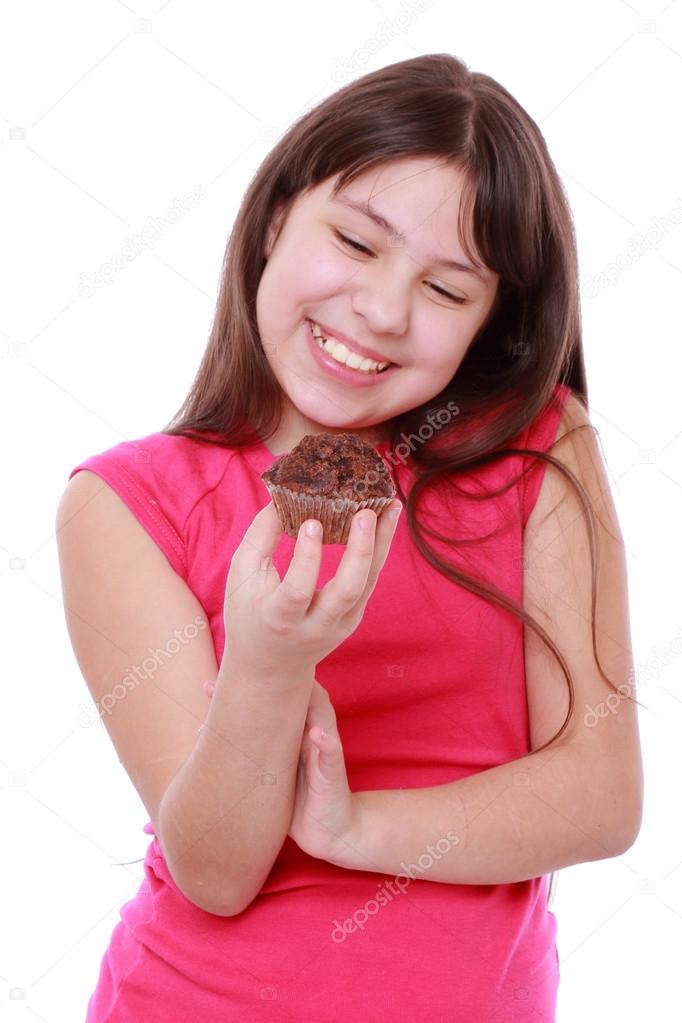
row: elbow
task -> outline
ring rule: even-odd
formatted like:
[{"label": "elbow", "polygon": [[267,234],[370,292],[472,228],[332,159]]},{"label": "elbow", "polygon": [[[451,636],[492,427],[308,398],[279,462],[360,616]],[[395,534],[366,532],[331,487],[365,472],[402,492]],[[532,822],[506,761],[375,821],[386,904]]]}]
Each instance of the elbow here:
[{"label": "elbow", "polygon": [[247,892],[243,891],[228,893],[224,891],[216,892],[211,886],[196,882],[191,884],[187,883],[178,886],[185,898],[198,908],[213,915],[221,917],[231,917],[239,915],[247,908],[255,898],[258,892],[254,891]]},{"label": "elbow", "polygon": [[612,855],[621,856],[635,844],[641,830],[643,817],[643,801],[641,792],[628,801],[620,816],[618,826],[614,827],[612,839],[613,851]]},{"label": "elbow", "polygon": [[[201,870],[196,862],[186,855],[181,854],[176,857],[166,835],[167,791],[162,800],[154,821],[154,830],[169,874],[173,883],[182,896],[195,907],[215,916],[224,917],[235,916],[244,911],[253,900],[260,889],[246,891],[238,887],[236,877],[232,885],[223,866],[213,865],[212,871]],[[217,877],[218,871],[223,884],[218,884]],[[243,882],[243,871],[240,876]]]},{"label": "elbow", "polygon": [[627,820],[621,830],[619,837],[618,850],[617,855],[622,855],[630,849],[635,843],[641,830],[642,822],[642,811],[640,806],[639,811]]},{"label": "elbow", "polygon": [[593,787],[594,794],[592,806],[598,822],[595,833],[603,835],[604,851],[600,859],[624,855],[635,843],[642,828],[644,796],[644,781],[641,767],[636,771],[625,771],[620,767],[617,772],[611,770],[609,774],[602,769],[597,785]]},{"label": "elbow", "polygon": [[253,899],[229,900],[219,899],[213,894],[206,891],[200,891],[183,889],[182,893],[194,906],[213,915],[221,917],[230,917],[237,916],[246,909]]},{"label": "elbow", "polygon": [[183,871],[178,869],[172,858],[163,850],[168,871],[175,886],[182,896],[195,907],[213,915],[223,917],[236,916],[248,906],[252,898],[245,899],[243,894],[237,895],[226,893],[225,890],[218,891],[214,885],[198,879],[197,872],[185,863]]},{"label": "elbow", "polygon": [[247,900],[232,904],[226,907],[221,907],[217,914],[218,915],[224,917],[232,917],[237,916],[246,910],[254,900],[255,895]]}]

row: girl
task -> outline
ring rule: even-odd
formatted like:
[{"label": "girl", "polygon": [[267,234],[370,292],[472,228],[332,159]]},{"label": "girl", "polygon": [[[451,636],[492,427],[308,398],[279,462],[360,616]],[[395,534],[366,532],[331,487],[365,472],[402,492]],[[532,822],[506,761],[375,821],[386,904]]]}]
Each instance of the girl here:
[{"label": "girl", "polygon": [[[199,372],[181,410],[164,430],[94,455],[73,469],[58,514],[60,557],[71,640],[107,730],[150,815],[143,885],[121,909],[88,1009],[88,1023],[161,1020],[396,1021],[465,1020],[469,1023],[554,1020],[558,981],[555,917],[548,908],[548,875],[568,865],[623,854],[640,830],[642,788],[623,549],[612,497],[590,425],[580,328],[576,247],[567,200],[537,125],[502,86],[448,54],[432,54],[386,67],[349,84],[298,120],[273,148],[247,190],[229,239],[214,326]],[[397,485],[401,518],[358,512],[347,545],[324,545],[306,522],[295,540],[284,535],[259,475],[308,432],[356,432],[383,455]],[[587,716],[616,691],[609,714]]]}]

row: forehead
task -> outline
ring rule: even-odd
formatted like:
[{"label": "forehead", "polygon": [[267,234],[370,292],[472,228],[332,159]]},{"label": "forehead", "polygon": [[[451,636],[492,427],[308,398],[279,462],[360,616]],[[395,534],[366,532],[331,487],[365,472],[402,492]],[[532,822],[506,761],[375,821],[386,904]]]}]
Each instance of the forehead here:
[{"label": "forehead", "polygon": [[[340,189],[344,193],[378,202],[381,198],[387,203],[392,204],[408,198],[414,203],[420,202],[434,206],[441,206],[445,203],[456,206],[464,184],[464,176],[461,170],[451,163],[433,158],[415,158],[388,161],[363,171]],[[327,196],[332,196],[339,191],[341,176],[340,172],[320,183],[319,190]]]}]

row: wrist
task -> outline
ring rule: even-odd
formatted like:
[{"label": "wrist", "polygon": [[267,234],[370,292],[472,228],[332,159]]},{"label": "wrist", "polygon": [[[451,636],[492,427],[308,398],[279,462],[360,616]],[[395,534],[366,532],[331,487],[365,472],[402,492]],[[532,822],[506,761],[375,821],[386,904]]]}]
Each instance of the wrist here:
[{"label": "wrist", "polygon": [[351,794],[352,815],[350,824],[343,835],[337,846],[336,855],[328,858],[332,864],[346,869],[365,870],[376,869],[371,866],[368,857],[368,825],[367,804],[364,798],[364,792],[356,792]]},{"label": "wrist", "polygon": [[[294,751],[298,752],[314,679],[311,671],[309,683],[288,684],[288,687],[263,684],[261,676],[255,673],[232,671],[231,662],[222,662],[204,721],[198,732],[198,747],[208,755],[208,751],[215,753],[226,742],[249,758],[252,750],[259,754],[253,758],[254,764],[261,763],[263,750],[273,756],[284,745],[285,751],[282,769],[288,772]],[[280,682],[279,678],[271,678],[271,683]]]},{"label": "wrist", "polygon": [[251,690],[257,693],[265,692],[274,698],[279,694],[285,695],[292,692],[298,692],[303,688],[310,688],[315,680],[315,665],[279,665],[269,668],[244,664],[230,658],[227,654],[222,658],[215,689],[227,686],[239,687],[240,691]]}]

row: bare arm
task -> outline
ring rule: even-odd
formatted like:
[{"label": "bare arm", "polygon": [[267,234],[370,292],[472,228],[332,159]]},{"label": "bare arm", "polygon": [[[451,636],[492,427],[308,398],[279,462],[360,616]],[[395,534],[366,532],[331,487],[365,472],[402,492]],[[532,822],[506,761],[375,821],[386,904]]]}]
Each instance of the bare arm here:
[{"label": "bare arm", "polygon": [[445,785],[414,789],[364,791],[356,793],[358,830],[347,837],[345,850],[337,866],[389,874],[407,873],[411,863],[413,878],[459,884],[498,884],[524,881],[574,864],[622,855],[633,843],[638,831],[634,794],[625,786],[623,778],[605,759],[577,746],[558,745]]},{"label": "bare arm", "polygon": [[621,855],[634,843],[641,827],[644,785],[635,696],[635,675],[631,648],[625,551],[609,482],[586,410],[572,397],[565,406],[555,451],[586,490],[596,518],[599,570],[595,587],[595,640],[601,666],[618,693],[602,677],[593,651],[591,555],[582,513],[573,491],[558,472],[547,471],[524,535],[524,607],[541,623],[565,657],[573,679],[576,705],[564,734],[550,743],[563,724],[568,705],[568,689],[559,667],[532,631],[526,631],[525,660],[531,747],[529,755],[445,785],[419,789],[357,792],[359,830],[348,839],[348,854],[340,865],[381,872],[398,872],[423,855],[424,879],[453,883],[490,884],[521,881],[574,864]]},{"label": "bare arm", "polygon": [[218,915],[233,915],[245,909],[262,887],[286,837],[292,814],[299,752],[314,674],[312,668],[295,679],[270,679],[267,686],[239,677],[223,660],[207,717],[191,754],[166,791],[159,812],[159,838],[173,879],[196,905]]},{"label": "bare arm", "polygon": [[[68,484],[59,506],[56,523],[67,621],[76,657],[119,757],[147,809],[174,880],[185,896],[199,907],[219,915],[236,915],[255,897],[270,870],[286,836],[291,820],[301,740],[317,664],[357,627],[387,555],[395,523],[384,517],[374,535],[375,514],[371,511],[369,532],[355,524],[336,575],[317,593],[316,586],[322,552],[321,537],[308,537],[302,529],[286,576],[281,581],[271,561],[282,530],[272,502],[257,514],[232,558],[225,595],[226,657],[218,671],[212,639],[198,600],[114,490],[94,474],[82,470]],[[139,686],[110,708],[109,690],[131,662],[164,637],[175,622],[199,622],[193,640],[159,666],[150,685]],[[204,681],[217,678],[214,698],[207,712]]]},{"label": "bare arm", "polygon": [[[229,672],[224,659],[219,671],[204,609],[186,583],[173,571],[162,552],[114,490],[97,475],[83,470],[71,479],[60,502],[56,522],[66,621],[76,658],[119,759],[146,808],[172,874],[182,893],[199,907],[215,913],[232,912],[253,898],[268,872],[287,833],[298,753],[312,681],[312,671],[291,671],[286,678],[271,678],[260,687]],[[177,653],[162,660],[151,677],[114,700],[117,682],[126,677],[131,663],[141,663],[150,647],[163,647],[178,626],[185,639]],[[202,685],[209,679],[218,681],[210,706]],[[237,881],[236,901],[230,898],[232,882]],[[191,641],[182,625],[192,624]]]}]

